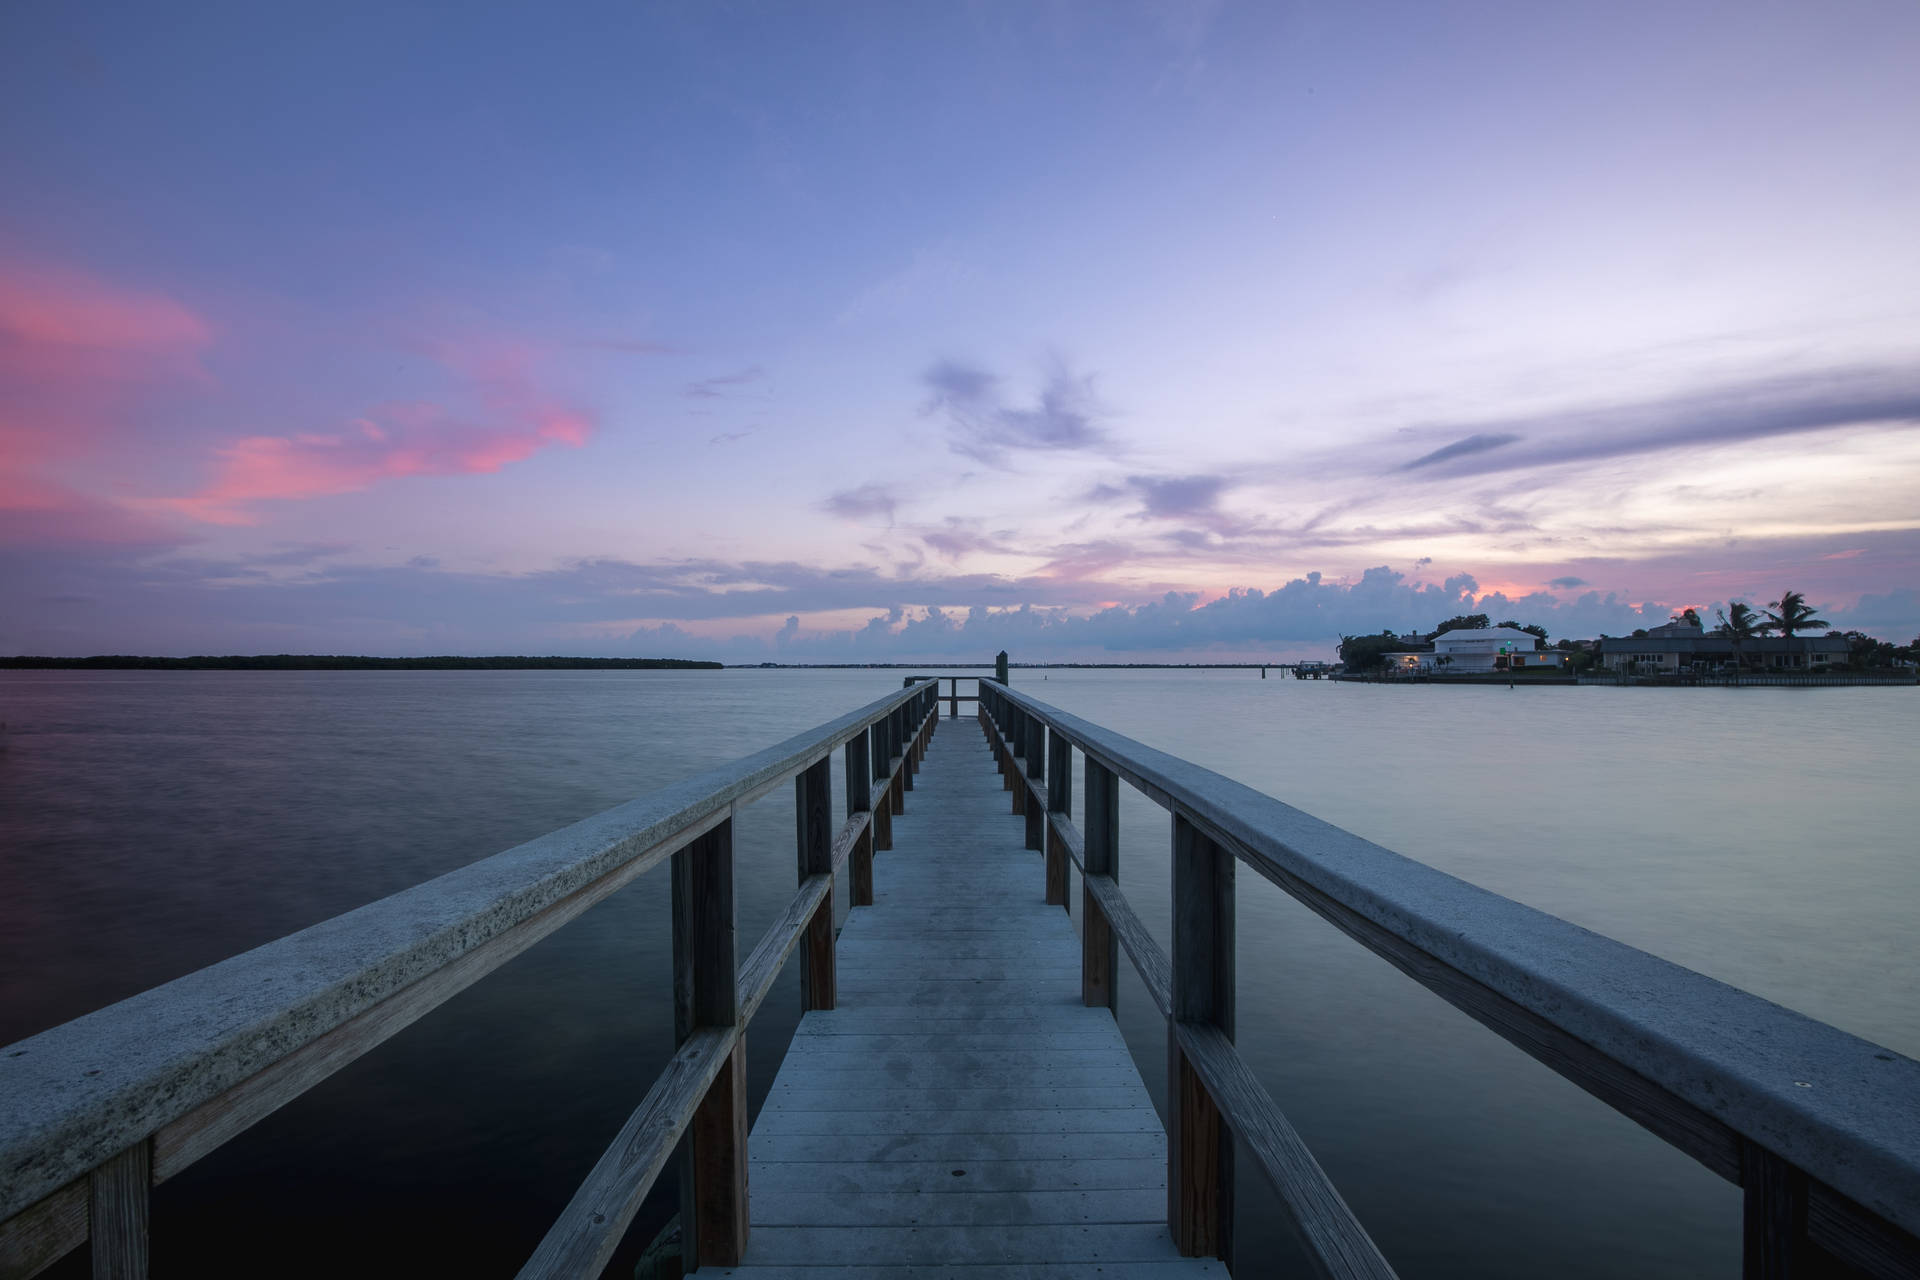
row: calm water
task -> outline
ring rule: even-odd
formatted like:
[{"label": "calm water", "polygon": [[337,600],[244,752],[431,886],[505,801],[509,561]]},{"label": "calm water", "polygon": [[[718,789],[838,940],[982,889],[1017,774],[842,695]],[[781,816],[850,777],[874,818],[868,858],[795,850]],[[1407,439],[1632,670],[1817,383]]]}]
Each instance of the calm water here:
[{"label": "calm water", "polygon": [[[384,895],[800,730],[899,686],[896,672],[0,673],[0,1044]],[[1920,961],[1910,937],[1920,886],[1920,799],[1911,783],[1920,694],[1906,689],[1661,690],[1380,687],[1270,679],[1231,672],[1015,672],[1039,697],[1230,775],[1416,858],[1905,1052],[1920,1055]],[[645,878],[155,1193],[155,1271],[159,1276],[357,1273],[369,1238],[402,1242],[396,1270],[512,1273],[665,1061],[672,1047],[666,883]],[[1442,1003],[1259,879],[1240,879],[1239,1044],[1395,1264],[1406,1276],[1689,1276],[1737,1269],[1738,1193]],[[792,893],[791,803],[781,791],[747,814],[736,837],[743,951]],[[1125,792],[1121,878],[1137,908],[1166,936],[1168,819]],[[756,1106],[797,1018],[797,979],[790,971],[755,1021],[748,1066]],[[1241,1274],[1290,1256],[1262,1184],[1241,1171]],[[1130,971],[1121,988],[1122,1024],[1151,1089],[1163,1086],[1164,1034]],[[622,1274],[673,1206],[655,1195],[609,1274]]]}]

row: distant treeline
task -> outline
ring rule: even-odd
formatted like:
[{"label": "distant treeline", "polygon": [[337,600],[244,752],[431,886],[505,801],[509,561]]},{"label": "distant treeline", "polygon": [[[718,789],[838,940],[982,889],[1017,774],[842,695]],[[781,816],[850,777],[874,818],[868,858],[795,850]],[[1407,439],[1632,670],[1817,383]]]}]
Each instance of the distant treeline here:
[{"label": "distant treeline", "polygon": [[[1291,664],[1276,660],[1268,662],[1162,663],[1113,663],[1073,662],[1009,663],[1011,670],[1093,669],[1260,669]],[[763,662],[731,665],[741,669],[892,669],[925,672],[938,668],[943,671],[979,668],[993,671],[994,663],[784,663]]]},{"label": "distant treeline", "polygon": [[664,658],[611,658],[551,656],[450,656],[396,657],[279,654],[175,657],[104,655],[77,658],[37,656],[0,657],[0,669],[83,669],[254,670],[503,670],[534,669],[721,669],[720,662]]}]

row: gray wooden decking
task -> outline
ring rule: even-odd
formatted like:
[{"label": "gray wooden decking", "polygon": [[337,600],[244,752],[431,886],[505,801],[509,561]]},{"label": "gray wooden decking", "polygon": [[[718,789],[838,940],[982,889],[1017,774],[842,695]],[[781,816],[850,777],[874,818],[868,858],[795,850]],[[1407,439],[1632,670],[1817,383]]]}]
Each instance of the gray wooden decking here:
[{"label": "gray wooden decking", "polygon": [[749,1142],[752,1235],[742,1266],[698,1273],[768,1280],[848,1271],[866,1280],[906,1275],[995,1280],[1086,1276],[1120,1280],[1226,1274],[1218,1261],[1180,1258],[1166,1227],[1166,1135],[1110,1013],[1081,1006],[1079,941],[1064,911],[1045,904],[1043,858],[1022,848],[1022,820],[1013,816],[983,736],[972,720],[947,720],[935,734],[903,816],[895,818],[895,848],[875,856],[875,906],[853,909],[838,942],[838,1008],[805,1014]]}]

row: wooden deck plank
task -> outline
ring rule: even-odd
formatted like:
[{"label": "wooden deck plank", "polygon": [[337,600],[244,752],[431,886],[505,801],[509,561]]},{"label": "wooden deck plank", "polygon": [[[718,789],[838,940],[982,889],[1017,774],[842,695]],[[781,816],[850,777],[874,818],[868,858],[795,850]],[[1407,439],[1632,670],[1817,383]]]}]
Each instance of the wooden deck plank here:
[{"label": "wooden deck plank", "polygon": [[[788,1053],[814,1053],[891,1054],[911,1052],[964,1052],[975,1049],[1000,1049],[1011,1039],[1025,1045],[1029,1051],[1077,1050],[1126,1053],[1125,1045],[1116,1030],[1089,1029],[1077,1031],[1042,1030],[1047,1024],[1036,1021],[1033,1029],[1004,1032],[980,1032],[964,1030],[942,1033],[845,1033],[837,1035],[796,1036]],[[964,1022],[958,1025],[970,1028],[973,1024]]]},{"label": "wooden deck plank", "polygon": [[1026,1225],[1100,1223],[1162,1223],[1167,1215],[1164,1190],[1150,1188],[1093,1191],[997,1192],[933,1195],[906,1193],[872,1193],[848,1196],[811,1192],[761,1193],[753,1201],[755,1226],[809,1226]]},{"label": "wooden deck plank", "polygon": [[767,1163],[798,1162],[822,1163],[949,1162],[957,1167],[974,1160],[1009,1160],[1048,1161],[1082,1158],[1119,1159],[1165,1159],[1165,1133],[1051,1132],[1047,1133],[950,1133],[856,1135],[785,1134],[752,1135],[749,1148],[751,1159]]},{"label": "wooden deck plank", "polygon": [[1061,1262],[1177,1261],[1179,1257],[1164,1224],[1122,1224],[877,1227],[756,1227],[750,1256],[769,1265],[833,1266],[959,1264],[964,1265]]},{"label": "wooden deck plank", "polygon": [[1141,1081],[1122,1086],[1052,1088],[1030,1083],[1015,1086],[948,1089],[904,1087],[868,1087],[855,1090],[842,1085],[808,1088],[776,1083],[765,1104],[767,1110],[863,1111],[896,1109],[934,1111],[981,1109],[1017,1110],[1056,1107],[1104,1108],[1134,1106],[1154,1107]]},{"label": "wooden deck plank", "polygon": [[753,1130],[754,1138],[765,1134],[867,1134],[1020,1133],[1027,1134],[1103,1132],[1107,1133],[1164,1132],[1155,1111],[1150,1105],[1130,1107],[1094,1108],[1047,1108],[920,1111],[902,1110],[843,1112],[791,1110],[763,1111]]},{"label": "wooden deck plank", "polygon": [[[959,1009],[998,1008],[1010,1011],[1006,1016],[1031,1016],[1035,1013],[1078,1006],[1077,992],[1069,993],[1063,985],[1049,992],[1037,982],[973,979],[943,984],[934,979],[895,981],[857,976],[853,982],[858,993],[873,998],[862,1002],[862,1007],[877,1009],[904,1006],[923,1009],[950,1007]],[[967,1015],[950,1013],[948,1017]]]},{"label": "wooden deck plank", "polygon": [[[832,1271],[862,1280],[1184,1280],[1193,1276],[1226,1277],[1226,1267],[1212,1260],[1183,1259],[1176,1262],[1126,1262],[957,1266],[916,1266],[912,1265],[837,1267]],[[717,1277],[739,1276],[751,1280],[821,1280],[825,1268],[800,1266],[747,1266],[711,1271]]]},{"label": "wooden deck plank", "polygon": [[1077,981],[1079,973],[1078,956],[1065,960],[1055,960],[1036,955],[1024,955],[1017,953],[994,959],[901,955],[891,961],[853,962],[844,967],[849,981],[858,984],[919,985],[930,983],[993,981],[1026,986],[1049,979]]},{"label": "wooden deck plank", "polygon": [[796,1039],[853,1035],[953,1034],[960,1033],[1033,1035],[1055,1031],[1073,1033],[1112,1024],[1106,1009],[1063,1010],[1050,1008],[1043,1014],[1013,1015],[987,1019],[968,1017],[943,1018],[888,1009],[836,1010],[842,1015],[831,1021],[819,1021],[803,1025],[796,1031]]},{"label": "wooden deck plank", "polygon": [[1125,1072],[1133,1068],[1124,1050],[1106,1046],[996,1048],[983,1046],[945,1048],[936,1042],[917,1049],[878,1050],[843,1047],[822,1036],[817,1047],[810,1046],[791,1056],[822,1074],[844,1069],[868,1074],[934,1067],[944,1071],[956,1069],[975,1071],[1030,1068],[1043,1071],[1114,1070]]},{"label": "wooden deck plank", "polygon": [[874,860],[874,905],[851,908],[835,954],[838,1008],[805,1013],[749,1140],[753,1230],[741,1267],[700,1272],[773,1279],[843,1272],[862,1277],[964,1275],[969,1280],[1094,1276],[1114,1280],[1225,1274],[1217,1262],[1180,1258],[1166,1226],[1166,1133],[1109,1010],[1085,1008],[1081,998],[1081,944],[1066,913],[1046,903],[1044,861],[1025,848],[1023,821],[1010,813],[987,747],[971,724],[954,723],[935,736],[906,812],[894,819],[894,848]]},{"label": "wooden deck plank", "polygon": [[[975,1161],[958,1167],[951,1162],[813,1163],[768,1163],[751,1165],[751,1188],[755,1196],[763,1192],[804,1191],[841,1195],[866,1193],[969,1194],[984,1191],[1002,1192],[1142,1189],[1158,1191],[1164,1198],[1165,1162],[1159,1159],[1088,1159],[1040,1161]],[[954,1167],[966,1168],[964,1179],[951,1176]]]}]

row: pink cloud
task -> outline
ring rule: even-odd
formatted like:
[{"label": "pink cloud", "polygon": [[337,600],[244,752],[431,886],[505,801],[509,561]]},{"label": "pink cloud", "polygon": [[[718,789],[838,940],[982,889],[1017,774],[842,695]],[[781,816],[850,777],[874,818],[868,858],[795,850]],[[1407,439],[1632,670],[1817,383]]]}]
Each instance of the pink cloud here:
[{"label": "pink cloud", "polygon": [[214,339],[214,327],[187,306],[164,296],[121,288],[79,273],[0,260],[0,545],[86,542],[142,545],[181,541],[162,521],[183,516],[206,523],[253,523],[258,503],[307,499],[360,490],[397,477],[493,473],[551,447],[582,447],[594,432],[593,416],[553,395],[537,377],[544,350],[529,343],[503,341],[428,344],[424,351],[445,374],[428,399],[385,403],[344,422],[248,434],[213,449],[211,479],[189,495],[145,500],[86,494],[76,487],[81,472],[110,467],[123,445],[146,432],[165,396],[212,385],[200,359]]},{"label": "pink cloud", "polygon": [[251,524],[258,518],[251,505],[265,501],[300,500],[362,490],[386,480],[406,477],[492,473],[554,445],[583,447],[595,427],[587,412],[560,403],[540,389],[534,375],[538,349],[523,343],[437,344],[428,347],[433,358],[457,377],[474,403],[472,416],[439,401],[392,401],[337,430],[246,436],[216,450],[220,465],[214,479],[199,492],[165,502],[167,507],[201,521],[220,524]]},{"label": "pink cloud", "polygon": [[5,457],[17,461],[23,452],[37,456],[70,451],[124,422],[130,397],[141,386],[205,380],[197,355],[211,340],[211,330],[199,317],[170,299],[116,290],[92,278],[0,262],[0,442],[7,446]]},{"label": "pink cloud", "polygon": [[[555,410],[507,427],[489,428],[466,425],[441,406],[408,405],[404,415],[389,416],[383,410],[355,424],[357,431],[335,433],[245,437],[219,449],[220,469],[212,483],[198,493],[168,502],[173,509],[209,523],[246,524],[256,520],[247,505],[268,500],[300,500],[367,489],[382,480],[415,476],[493,473],[556,443],[576,447],[584,444],[592,427],[588,419],[573,411]],[[423,421],[422,408],[432,411]]]},{"label": "pink cloud", "polygon": [[0,547],[87,547],[138,549],[176,548],[185,541],[174,528],[139,512],[0,466]]},{"label": "pink cloud", "polygon": [[0,266],[0,356],[26,351],[174,351],[202,346],[211,339],[208,327],[197,315],[169,299],[117,291],[91,278],[75,274],[12,266]]},{"label": "pink cloud", "polygon": [[79,543],[135,545],[178,541],[152,520],[76,491],[49,472],[59,465],[96,454],[104,443],[133,425],[139,406],[166,389],[207,382],[198,355],[212,339],[211,327],[190,309],[168,298],[120,289],[81,274],[0,261],[0,545]]}]

